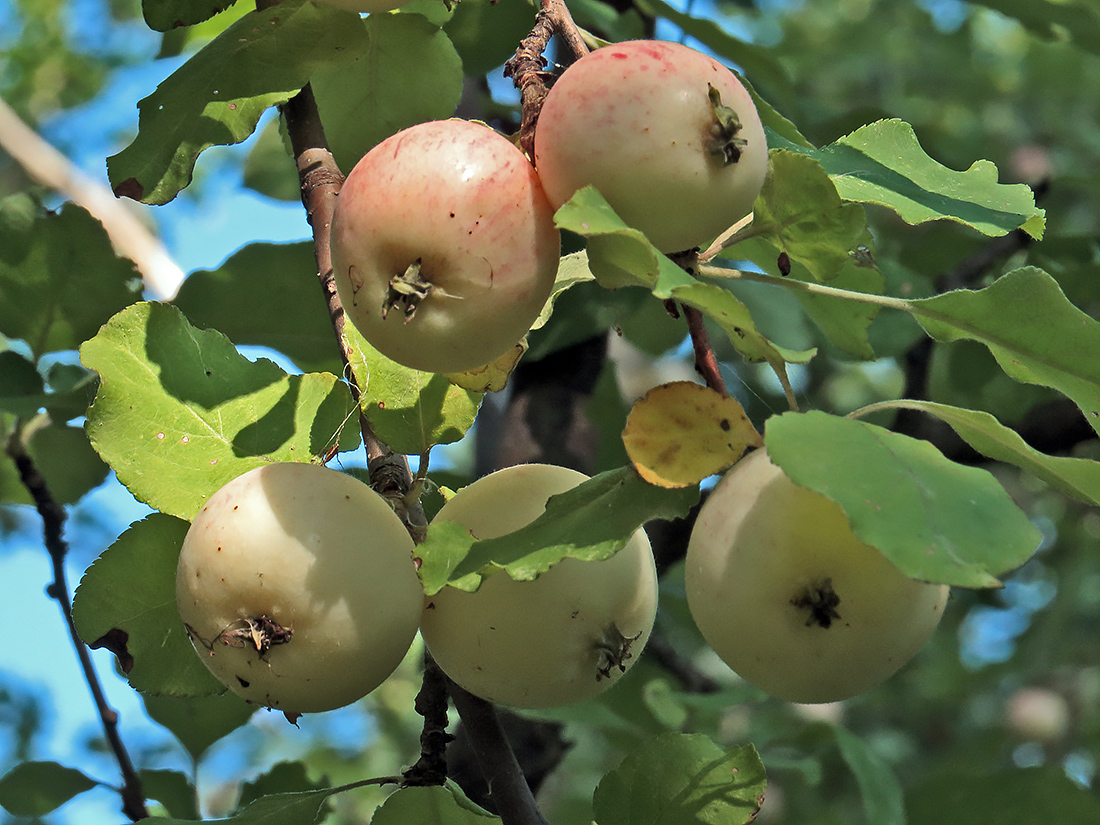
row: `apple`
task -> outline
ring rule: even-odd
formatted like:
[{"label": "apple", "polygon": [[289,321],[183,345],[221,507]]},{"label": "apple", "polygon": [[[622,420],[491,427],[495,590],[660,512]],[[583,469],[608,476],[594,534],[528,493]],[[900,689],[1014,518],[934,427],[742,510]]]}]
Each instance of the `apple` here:
[{"label": "apple", "polygon": [[[421,625],[422,638],[442,670],[466,691],[492,702],[516,708],[544,708],[570,704],[594,697],[611,687],[638,659],[654,624],[657,601],[657,579],[651,547],[641,528],[617,554],[601,562],[566,558],[532,581],[515,581],[502,569],[488,576],[474,593],[448,586],[427,599]],[[550,496],[568,491],[588,478],[571,469],[543,464],[526,464],[497,471],[462,489],[443,506],[432,522],[453,521],[463,525],[478,539],[497,538],[522,528],[541,515]]]},{"label": "apple", "polygon": [[534,138],[535,165],[551,203],[558,208],[580,188],[593,184],[625,223],[642,231],[659,250],[671,254],[708,243],[751,211],[767,172],[768,152],[764,131],[751,96],[735,75],[718,61],[684,45],[640,39],[601,47],[570,65],[550,89],[539,115]]},{"label": "apple", "polygon": [[949,594],[949,587],[909,579],[876,549],[858,540],[839,505],[818,493],[796,486],[761,448],[741,460],[721,480],[702,507],[688,543],[685,574],[689,610],[706,641],[725,662],[745,680],[784,700],[807,704],[839,701],[865,691],[892,675],[921,649],[938,625]]},{"label": "apple", "polygon": [[335,281],[346,315],[371,345],[393,361],[425,372],[457,373],[485,366],[513,348],[529,330],[552,292],[560,254],[560,239],[551,208],[531,163],[508,139],[484,125],[455,119],[422,123],[399,132],[374,147],[353,167],[338,196],[331,228],[331,247]]},{"label": "apple", "polygon": [[251,702],[294,714],[335,709],[360,699],[384,681],[400,663],[415,637],[424,598],[413,560],[413,542],[399,518],[381,496],[355,478],[324,466],[304,463],[275,463],[252,469],[221,487],[204,505],[187,532],[178,561],[176,584],[177,607],[195,649],[210,672],[232,691]]}]

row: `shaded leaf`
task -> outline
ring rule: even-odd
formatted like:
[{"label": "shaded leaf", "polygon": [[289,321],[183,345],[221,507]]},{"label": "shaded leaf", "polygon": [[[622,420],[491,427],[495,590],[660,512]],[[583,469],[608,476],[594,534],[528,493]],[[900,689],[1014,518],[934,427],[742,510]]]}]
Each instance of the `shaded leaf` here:
[{"label": "shaded leaf", "polygon": [[424,121],[445,119],[453,115],[462,95],[463,73],[462,61],[444,31],[418,14],[372,14],[358,24],[365,37],[349,62],[322,68],[310,78],[327,139],[339,167],[346,173],[376,144],[403,129]]},{"label": "shaded leaf", "polygon": [[80,771],[51,761],[32,761],[18,764],[0,779],[0,806],[15,816],[37,817],[47,814],[79,794],[89,790],[99,784]]},{"label": "shaded leaf", "polygon": [[472,804],[455,785],[450,783],[444,787],[435,786],[402,788],[389,796],[375,812],[371,820],[371,825],[408,825],[412,823],[419,825],[489,825],[501,822],[499,818]]},{"label": "shaded leaf", "polygon": [[241,808],[267,795],[282,792],[312,791],[322,789],[328,786],[328,777],[324,776],[317,780],[311,780],[308,775],[306,765],[300,761],[285,761],[277,763],[253,780],[242,783],[237,807]]},{"label": "shaded leaf", "polygon": [[184,818],[200,818],[195,788],[186,774],[175,770],[146,768],[139,770],[138,775],[143,793],[147,799],[152,799],[162,804],[169,815]]},{"label": "shaded leaf", "polygon": [[106,646],[118,655],[132,687],[145,693],[172,696],[208,696],[224,692],[225,688],[210,673],[199,659],[180,620],[175,597],[175,580],[179,551],[189,526],[187,522],[167,515],[156,513],[130,526],[86,571],[74,596],[73,617],[81,637],[92,647]]},{"label": "shaded leaf", "polygon": [[1100,54],[1100,8],[1091,0],[970,0],[975,4],[987,7],[1017,20],[1038,36],[1051,41],[1060,42],[1067,38],[1077,46],[1095,54]]},{"label": "shaded leaf", "polygon": [[180,742],[196,763],[209,747],[222,738],[248,722],[259,707],[241,701],[240,697],[227,691],[218,695],[196,696],[180,696],[158,695],[146,692],[140,695],[151,719],[169,730]]},{"label": "shaded leaf", "polygon": [[502,65],[515,54],[516,46],[532,28],[535,19],[534,8],[529,4],[517,2],[493,2],[489,0],[464,0],[455,7],[453,17],[443,27],[461,58],[464,73],[469,76],[483,75]]},{"label": "shaded leaf", "polygon": [[116,255],[102,225],[81,207],[66,202],[59,213],[36,212],[31,220],[0,222],[0,334],[27,342],[36,358],[47,352],[75,349],[114,314],[138,299],[136,272],[131,262]]},{"label": "shaded leaf", "polygon": [[635,403],[627,419],[622,439],[636,471],[649,483],[664,487],[682,487],[698,484],[704,479],[731,466],[750,444],[759,446],[761,439],[737,400],[697,383],[682,381],[657,386]]},{"label": "shaded leaf", "polygon": [[744,825],[754,819],[762,803],[766,783],[764,766],[752,745],[723,749],[701,734],[666,733],[656,738],[630,754],[601,780],[593,795],[593,810],[600,825],[677,825],[688,822],[709,825]]},{"label": "shaded leaf", "polygon": [[154,93],[140,101],[138,133],[130,145],[107,160],[108,175],[115,194],[155,205],[169,202],[190,183],[197,156],[211,145],[233,145],[251,135],[265,109],[291,99],[319,69],[343,63],[366,44],[364,31],[356,14],[318,6],[307,0],[286,0],[270,8],[250,12],[224,31],[158,86]]},{"label": "shaded leaf", "polygon": [[914,579],[966,587],[999,587],[996,576],[1019,566],[1039,547],[1041,535],[992,475],[982,469],[960,465],[947,459],[931,444],[863,422],[813,411],[804,413],[787,413],[768,419],[764,439],[770,458],[798,485],[820,493],[842,506],[854,533],[865,543],[877,548],[904,573]]},{"label": "shaded leaf", "polygon": [[1071,398],[1081,409],[1090,425],[1100,434],[1100,323],[1070,303],[1055,280],[1045,272],[1033,267],[1024,267],[1007,273],[982,290],[957,290],[909,302],[919,322],[932,337],[943,343],[971,338],[987,346],[1005,372],[1016,381],[1053,388]]},{"label": "shaded leaf", "polygon": [[358,428],[344,426],[356,408],[346,385],[332,375],[323,373],[289,376],[269,360],[248,361],[221,332],[198,330],[172,305],[142,303],[116,316],[80,351],[84,364],[100,373],[101,385],[88,415],[87,430],[97,451],[111,464],[119,479],[138,499],[163,512],[190,520],[207,498],[228,481],[259,465],[276,461],[308,461],[337,447],[352,449],[358,444]]},{"label": "shaded leaf", "polygon": [[1091,823],[1100,821],[1100,802],[1094,793],[1071,780],[1059,764],[1033,768],[1006,770],[996,773],[951,772],[930,777],[911,789],[907,796],[908,825],[941,825],[948,815],[952,820],[972,825],[1033,825],[1037,823]]},{"label": "shaded leaf", "polygon": [[108,467],[92,447],[83,428],[67,426],[62,424],[51,424],[33,432],[27,446],[28,452],[45,479],[54,500],[60,504],[73,504],[106,480]]},{"label": "shaded leaf", "polygon": [[[802,264],[811,279],[819,283],[833,280],[849,261],[852,251],[865,240],[867,233],[866,216],[862,205],[841,199],[833,182],[815,159],[793,151],[773,150],[769,155],[769,168],[763,187],[754,207],[751,237],[762,237],[777,251],[766,260],[773,261],[779,253],[786,253],[790,261]],[[735,246],[730,254],[738,255],[741,251]]]},{"label": "shaded leaf", "polygon": [[903,790],[897,776],[891,766],[871,748],[865,740],[839,725],[829,725],[830,729],[835,738],[842,757],[855,777],[859,786],[867,822],[871,825],[906,825]]},{"label": "shaded leaf", "polygon": [[1045,224],[1044,211],[1035,207],[1032,190],[1025,184],[1000,185],[996,166],[988,161],[977,161],[965,173],[950,170],[929,157],[921,147],[911,125],[901,120],[889,119],[867,125],[821,149],[810,150],[769,134],[769,145],[806,153],[818,160],[833,179],[840,196],[845,200],[878,204],[891,209],[909,224],[945,219],[965,224],[988,236],[1001,236],[1020,227],[1036,238],[1041,237]]},{"label": "shaded leaf", "polygon": [[304,370],[322,369],[338,373],[342,368],[338,347],[322,289],[319,283],[313,242],[305,241],[291,244],[252,243],[236,251],[215,270],[197,270],[187,277],[173,301],[194,326],[218,330],[238,345],[255,345],[269,347],[283,353]]}]

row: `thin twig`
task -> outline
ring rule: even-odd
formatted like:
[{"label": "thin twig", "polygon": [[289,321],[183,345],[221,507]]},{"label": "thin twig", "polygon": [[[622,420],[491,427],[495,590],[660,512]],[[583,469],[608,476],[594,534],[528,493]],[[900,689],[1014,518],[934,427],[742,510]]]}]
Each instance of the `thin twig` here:
[{"label": "thin twig", "polygon": [[53,579],[46,592],[59,603],[83,672],[101,720],[107,742],[119,766],[123,781],[121,792],[123,813],[133,822],[149,817],[145,802],[145,797],[140,780],[118,731],[118,714],[108,704],[87,648],[76,629],[64,566],[69,547],[63,536],[66,513],[53,497],[47,483],[24,446],[21,427],[17,426],[10,435],[5,446],[6,452],[15,464],[22,484],[28,491],[43,522],[44,543],[52,563]]},{"label": "thin twig", "polygon": [[703,314],[697,308],[684,304],[682,309],[688,328],[693,347],[695,358],[695,367],[697,371],[703,378],[707,386],[725,396],[729,395],[726,385],[720,371],[718,360],[715,354],[705,327]]}]

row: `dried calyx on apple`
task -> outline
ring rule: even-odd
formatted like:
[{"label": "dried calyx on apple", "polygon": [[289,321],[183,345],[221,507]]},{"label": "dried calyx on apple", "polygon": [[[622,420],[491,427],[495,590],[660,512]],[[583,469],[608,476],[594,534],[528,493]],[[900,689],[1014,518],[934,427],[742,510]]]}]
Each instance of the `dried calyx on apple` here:
[{"label": "dried calyx on apple", "polygon": [[906,576],[875,548],[861,542],[852,531],[841,507],[821,494],[795,485],[762,449],[734,464],[701,509],[689,542],[685,569],[688,606],[700,632],[718,655],[741,677],[779,698],[800,703],[833,702],[853,696],[882,682],[915,656],[936,629],[950,593],[947,586],[916,581]]},{"label": "dried calyx on apple", "polygon": [[[602,562],[565,558],[531,581],[515,581],[502,569],[485,578],[476,592],[465,592],[449,585],[427,599],[420,629],[425,642],[442,671],[467,691],[490,701],[516,708],[543,708],[569,704],[592,698],[607,690],[637,661],[654,624],[657,602],[657,579],[651,548],[644,531],[639,529],[619,552]],[[451,520],[464,526],[478,539],[495,538],[519,530],[543,514],[548,498],[576,487],[588,478],[575,470],[544,464],[529,464],[505,468],[480,479],[459,491],[438,513],[432,523]]]},{"label": "dried calyx on apple", "polygon": [[556,209],[585,185],[593,185],[627,224],[642,231],[659,250],[668,253],[681,252],[708,243],[751,211],[767,174],[768,152],[764,131],[750,93],[731,71],[709,56],[680,44],[656,41],[628,41],[599,48],[569,66],[548,92],[536,125],[534,147],[535,163],[547,195]]},{"label": "dried calyx on apple", "polygon": [[459,120],[425,122],[395,134],[372,149],[356,164],[339,193],[332,222],[331,247],[335,282],[347,317],[374,348],[396,362],[425,372],[456,373],[487,365],[517,345],[535,321],[552,291],[560,254],[560,236],[553,220],[553,212],[531,163],[508,139],[482,124]]},{"label": "dried calyx on apple", "polygon": [[210,672],[232,691],[251,702],[294,714],[332,710],[360,699],[384,681],[400,663],[415,637],[424,595],[412,559],[413,542],[403,524],[383,498],[354,477],[316,464],[274,463],[248,471],[220,488],[201,509],[186,534],[177,566],[176,595],[180,616],[197,653]]}]

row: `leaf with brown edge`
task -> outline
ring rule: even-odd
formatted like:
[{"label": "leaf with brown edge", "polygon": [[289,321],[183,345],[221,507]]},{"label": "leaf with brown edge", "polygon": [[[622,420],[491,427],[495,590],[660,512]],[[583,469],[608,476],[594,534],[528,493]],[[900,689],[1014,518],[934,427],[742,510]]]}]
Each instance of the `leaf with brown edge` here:
[{"label": "leaf with brown edge", "polygon": [[735,463],[749,445],[761,445],[762,439],[737,401],[707,387],[686,380],[655,387],[634,405],[627,419],[622,438],[630,459],[641,476],[649,483],[665,487],[685,487],[695,484]]}]

